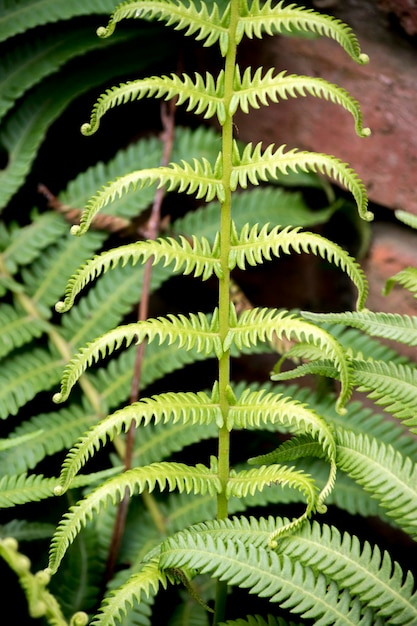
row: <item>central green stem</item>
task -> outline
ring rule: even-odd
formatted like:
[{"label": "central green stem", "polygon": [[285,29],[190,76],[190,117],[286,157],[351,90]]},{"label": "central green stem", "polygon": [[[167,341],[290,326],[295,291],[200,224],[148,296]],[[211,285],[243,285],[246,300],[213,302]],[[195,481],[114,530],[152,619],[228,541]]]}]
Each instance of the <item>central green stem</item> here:
[{"label": "central green stem", "polygon": [[[239,0],[231,0],[230,7],[229,42],[225,61],[224,94],[224,103],[226,114],[225,120],[222,126],[222,180],[224,192],[224,200],[221,205],[220,230],[220,260],[222,272],[222,276],[219,281],[219,332],[221,341],[224,342],[229,331],[230,325],[230,275],[229,262],[231,243],[232,204],[232,193],[231,184],[233,149],[233,117],[230,113],[230,104],[234,91],[234,78],[237,47],[235,37],[239,16]],[[230,350],[225,350],[219,361],[219,388],[220,406],[223,418],[223,426],[219,429],[218,454],[218,473],[222,486],[222,490],[217,499],[217,519],[225,519],[228,515],[228,501],[227,488],[230,470],[230,432],[228,427],[230,372]],[[224,619],[227,590],[227,585],[219,581],[217,586],[215,612],[213,625]]]}]

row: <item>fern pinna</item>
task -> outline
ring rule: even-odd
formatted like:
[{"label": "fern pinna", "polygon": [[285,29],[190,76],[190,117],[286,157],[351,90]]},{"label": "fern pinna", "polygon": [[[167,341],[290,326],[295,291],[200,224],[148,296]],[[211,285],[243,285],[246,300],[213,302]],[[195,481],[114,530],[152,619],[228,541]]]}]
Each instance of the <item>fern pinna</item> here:
[{"label": "fern pinna", "polygon": [[[118,504],[128,495],[133,512],[118,559],[122,567],[115,575],[90,623],[97,625],[150,623],[151,604],[160,602],[170,586],[179,582],[188,594],[173,614],[165,617],[168,623],[191,623],[187,610],[198,624],[288,624],[288,613],[317,624],[414,624],[417,620],[417,605],[412,573],[406,573],[378,548],[341,532],[321,519],[329,503],[363,515],[378,514],[392,521],[411,537],[416,538],[416,485],[415,444],[396,436],[407,428],[415,430],[414,397],[387,386],[378,394],[378,380],[400,378],[411,388],[415,375],[411,364],[379,361],[360,352],[358,334],[347,340],[339,325],[372,317],[365,309],[368,283],[358,263],[337,245],[315,233],[302,231],[298,223],[259,223],[257,213],[242,223],[240,189],[252,189],[262,183],[284,180],[290,173],[309,172],[327,176],[353,194],[361,218],[371,220],[365,188],[353,169],[335,157],[278,146],[241,145],[234,136],[234,113],[287,98],[308,95],[328,99],[351,112],[358,135],[367,136],[358,103],[343,89],[318,78],[239,68],[236,51],[243,38],[305,33],[333,38],[357,64],[368,62],[351,30],[338,20],[294,4],[236,0],[223,5],[163,0],[139,0],[121,4],[98,34],[108,38],[122,19],[158,20],[209,46],[218,46],[224,64],[217,76],[164,75],[132,81],[106,91],[98,100],[84,134],[96,132],[104,114],[118,104],[150,96],[177,100],[178,105],[217,121],[221,129],[217,154],[136,169],[107,183],[89,200],[73,235],[84,236],[99,212],[116,200],[139,196],[150,186],[187,194],[208,205],[198,211],[217,215],[217,229],[189,231],[186,219],[174,221],[171,235],[124,245],[95,255],[75,272],[56,308],[60,314],[70,310],[85,287],[93,288],[112,274],[135,276],[138,264],[152,260],[156,271],[191,274],[198,280],[216,279],[218,287],[218,304],[209,312],[174,314],[127,323],[97,333],[68,361],[55,402],[65,402],[78,382],[89,395],[87,370],[104,358],[132,353],[132,345],[148,341],[151,359],[163,361],[167,350],[175,350],[184,363],[211,358],[217,363],[215,380],[203,383],[198,391],[163,392],[111,411],[117,403],[108,393],[108,406],[95,407],[106,416],[86,429],[69,451],[53,493],[58,497],[70,489],[86,487],[85,494],[63,517],[52,539],[49,566],[35,582],[25,568],[19,574],[25,589],[32,585],[40,595],[38,611],[48,617],[52,600],[45,589],[84,532],[93,532],[103,550]],[[333,317],[258,307],[240,311],[231,295],[232,272],[291,252],[316,254],[346,272],[357,290],[357,312]],[[269,383],[247,387],[234,383],[231,369],[232,357],[261,350],[283,352]],[[285,441],[280,447],[231,467],[231,448],[236,431],[270,431],[283,434]],[[84,475],[80,470],[110,440],[122,456],[125,431],[136,428],[133,466],[122,472],[119,458],[105,474]],[[227,595],[233,585],[269,600],[274,617],[228,615]],[[329,393],[330,403],[280,381],[309,373],[323,375],[340,380],[338,398]],[[397,416],[400,423],[387,433],[382,416],[367,426],[368,413],[349,400],[354,386],[368,393]],[[210,437],[218,442],[211,455],[195,465],[168,459],[175,450],[174,437],[181,437],[180,447]],[[292,516],[251,517],[251,507],[297,502]],[[19,557],[15,543],[6,540],[1,546],[3,556],[16,570]],[[116,373],[109,363],[106,373],[93,372],[99,384],[110,386]],[[74,614],[71,624],[87,624],[87,614]],[[284,357],[294,366],[290,371],[279,371]],[[153,492],[169,492],[165,500]],[[162,448],[171,439],[168,455]]]}]

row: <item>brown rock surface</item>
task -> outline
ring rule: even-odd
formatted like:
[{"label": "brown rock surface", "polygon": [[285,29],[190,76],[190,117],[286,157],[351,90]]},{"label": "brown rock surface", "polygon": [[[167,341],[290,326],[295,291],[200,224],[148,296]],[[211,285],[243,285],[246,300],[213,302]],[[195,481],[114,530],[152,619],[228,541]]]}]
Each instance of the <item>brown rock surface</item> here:
[{"label": "brown rock surface", "polygon": [[256,65],[276,68],[277,72],[285,69],[292,73],[320,76],[345,88],[361,103],[365,125],[371,128],[372,136],[364,139],[356,136],[351,115],[337,105],[312,97],[292,99],[251,112],[250,119],[241,113],[237,119],[238,135],[242,140],[272,142],[332,154],[348,162],[359,174],[367,186],[371,201],[393,209],[401,208],[417,214],[417,201],[415,187],[417,179],[417,46],[408,38],[393,31],[387,17],[374,0],[346,0],[333,3],[332,14],[348,23],[356,32],[363,51],[370,56],[370,64],[361,67],[352,61],[337,43],[327,38],[320,38],[315,40],[281,37],[266,38],[254,51],[254,41],[250,42],[242,62],[253,65],[253,54],[257,57]]}]

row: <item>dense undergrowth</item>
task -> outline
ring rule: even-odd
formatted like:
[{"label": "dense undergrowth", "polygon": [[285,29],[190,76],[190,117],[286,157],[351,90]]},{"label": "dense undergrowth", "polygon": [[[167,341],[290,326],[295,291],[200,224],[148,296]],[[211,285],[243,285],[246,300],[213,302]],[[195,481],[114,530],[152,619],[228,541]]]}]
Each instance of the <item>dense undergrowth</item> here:
[{"label": "dense undergrowth", "polygon": [[[414,624],[417,612],[412,556],[416,534],[416,365],[379,341],[385,338],[416,345],[416,318],[368,311],[366,305],[368,282],[356,258],[322,233],[338,213],[356,224],[353,212],[366,222],[372,219],[365,188],[351,167],[332,156],[275,146],[241,144],[233,122],[237,109],[279,105],[280,99],[307,95],[330,100],[351,114],[357,134],[367,137],[359,105],[347,91],[320,78],[288,75],[283,69],[239,68],[237,48],[263,36],[328,36],[359,64],[369,61],[349,27],[330,17],[288,2],[200,4],[155,0],[122,3],[101,2],[14,2],[3,11],[4,42],[1,143],[4,159],[0,200],[4,217],[0,232],[1,335],[0,450],[2,515],[0,552],[4,572],[14,572],[14,578],[2,577],[3,588],[13,600],[16,623],[81,624],[227,624],[231,626],[303,624]],[[328,300],[303,298],[303,272],[322,266],[344,286],[345,297],[333,313]],[[416,269],[408,268],[388,282],[416,292]],[[93,111],[82,132],[93,137],[75,140],[73,123],[84,122],[86,109]],[[94,38],[91,26],[113,11],[109,22]],[[299,285],[299,301],[288,298],[288,278]],[[398,215],[412,227],[414,218]]]}]

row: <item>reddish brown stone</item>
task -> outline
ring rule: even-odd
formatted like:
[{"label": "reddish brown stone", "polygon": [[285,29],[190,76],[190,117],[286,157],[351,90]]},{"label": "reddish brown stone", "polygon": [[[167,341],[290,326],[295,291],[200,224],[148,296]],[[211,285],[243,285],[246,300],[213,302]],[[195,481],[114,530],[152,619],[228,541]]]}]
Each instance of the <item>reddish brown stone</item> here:
[{"label": "reddish brown stone", "polygon": [[411,36],[417,34],[417,3],[413,0],[379,0],[378,6],[382,9],[397,16],[401,25],[407,34]]},{"label": "reddish brown stone", "polygon": [[417,214],[417,205],[415,189],[417,174],[417,48],[391,31],[385,15],[372,0],[347,0],[337,4],[333,14],[350,24],[357,34],[362,48],[370,57],[370,63],[364,66],[356,65],[336,42],[324,37],[316,40],[276,37],[264,40],[257,49],[252,41],[247,49],[246,64],[261,65],[299,74],[320,76],[345,88],[361,103],[365,125],[371,128],[372,136],[364,139],[356,136],[351,115],[339,106],[313,97],[292,99],[251,112],[249,116],[238,114],[236,121],[240,139],[248,141],[282,144],[332,154],[348,162],[358,173],[367,185],[371,201],[390,208],[400,208]]},{"label": "reddish brown stone", "polygon": [[[416,235],[412,230],[391,224],[375,224],[373,230],[373,238],[368,257],[363,264],[369,283],[370,290],[367,305],[370,310],[411,315],[417,315],[417,301],[409,291],[397,284],[387,296],[382,295],[382,291],[388,279],[398,272],[409,266],[417,268],[417,254]],[[393,346],[401,353],[417,361],[417,347],[410,348],[396,342],[391,342]]]}]

